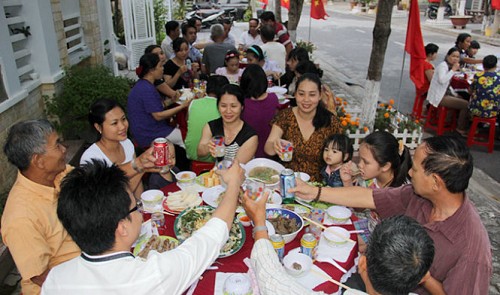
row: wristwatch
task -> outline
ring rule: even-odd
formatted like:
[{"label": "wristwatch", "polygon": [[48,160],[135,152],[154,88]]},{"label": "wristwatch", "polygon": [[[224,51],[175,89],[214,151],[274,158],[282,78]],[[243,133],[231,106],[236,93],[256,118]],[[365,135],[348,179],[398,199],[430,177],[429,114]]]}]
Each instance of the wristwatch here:
[{"label": "wristwatch", "polygon": [[252,232],[252,236],[255,236],[255,233],[259,231],[266,231],[266,232],[268,231],[267,226],[257,226],[253,228]]}]

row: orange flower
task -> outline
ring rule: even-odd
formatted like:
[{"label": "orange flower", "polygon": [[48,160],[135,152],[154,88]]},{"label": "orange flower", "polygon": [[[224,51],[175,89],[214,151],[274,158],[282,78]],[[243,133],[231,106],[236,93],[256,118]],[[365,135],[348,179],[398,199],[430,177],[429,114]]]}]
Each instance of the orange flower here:
[{"label": "orange flower", "polygon": [[418,124],[419,124],[419,120],[415,120],[415,123]]},{"label": "orange flower", "polygon": [[389,116],[389,113],[386,112],[384,115],[384,118],[389,118],[390,114]]},{"label": "orange flower", "polygon": [[359,122],[360,120],[359,116],[358,118],[357,116],[356,121]]},{"label": "orange flower", "polygon": [[389,110],[393,109],[392,108],[391,104],[390,106],[389,104],[387,108],[389,109],[387,110]]},{"label": "orange flower", "polygon": [[335,98],[337,102],[342,102],[342,99],[339,97],[337,97]]},{"label": "orange flower", "polygon": [[385,107],[385,104],[384,103],[380,103],[379,106],[381,107]]},{"label": "orange flower", "polygon": [[343,103],[346,107],[347,105],[347,101],[344,101]]},{"label": "orange flower", "polygon": [[395,103],[394,99],[390,99],[389,102],[390,105],[393,105]]},{"label": "orange flower", "polygon": [[397,121],[399,123],[402,121],[398,118]]},{"label": "orange flower", "polygon": [[363,129],[365,133],[369,131],[369,128],[365,126]]},{"label": "orange flower", "polygon": [[346,125],[347,127],[347,121],[343,120],[341,123],[341,125],[345,127]]},{"label": "orange flower", "polygon": [[351,114],[349,113],[347,113],[346,116],[347,118],[351,118]]}]

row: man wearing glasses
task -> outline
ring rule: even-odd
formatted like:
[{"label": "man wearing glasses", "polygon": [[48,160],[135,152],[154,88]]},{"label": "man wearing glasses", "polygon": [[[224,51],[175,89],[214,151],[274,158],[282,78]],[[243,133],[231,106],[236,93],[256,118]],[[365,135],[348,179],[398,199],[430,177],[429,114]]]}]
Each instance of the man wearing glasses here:
[{"label": "man wearing glasses", "polygon": [[146,261],[130,254],[130,248],[140,234],[143,218],[135,199],[128,189],[128,181],[124,173],[117,166],[107,167],[103,162],[95,161],[71,171],[62,183],[57,213],[60,220],[82,251],[81,256],[62,264],[51,270],[42,289],[43,294],[182,294],[217,258],[221,249],[227,241],[237,205],[239,188],[244,178],[242,169],[237,162],[222,176],[227,186],[226,195],[214,212],[210,220],[177,248],[163,253],[151,251]]},{"label": "man wearing glasses", "polygon": [[[9,131],[4,147],[4,152],[10,162],[18,168],[17,178],[10,192],[6,203],[1,222],[1,230],[3,242],[8,246],[17,267],[22,277],[22,291],[24,295],[40,294],[40,287],[46,278],[50,269],[59,264],[75,257],[80,254],[80,249],[71,238],[57,217],[56,212],[60,182],[63,178],[73,168],[65,163],[66,151],[53,125],[46,120],[29,120],[17,123]],[[133,162],[137,170],[153,167],[154,157],[145,153]],[[133,171],[132,164],[121,167],[129,171]]]}]

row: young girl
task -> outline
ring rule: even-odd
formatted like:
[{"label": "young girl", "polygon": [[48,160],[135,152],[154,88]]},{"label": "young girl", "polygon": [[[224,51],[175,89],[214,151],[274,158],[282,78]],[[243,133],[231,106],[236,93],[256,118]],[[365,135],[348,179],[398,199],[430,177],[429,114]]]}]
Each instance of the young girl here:
[{"label": "young girl", "polygon": [[342,134],[333,134],[324,141],[322,161],[327,165],[321,170],[321,174],[326,185],[333,187],[351,186],[352,182],[348,184],[344,184],[342,178],[341,180],[340,171],[341,167],[352,159],[353,151],[353,147],[348,137]]},{"label": "young girl", "polygon": [[239,55],[238,51],[232,50],[231,50],[226,53],[225,58],[225,67],[221,67],[216,69],[215,74],[225,76],[227,77],[230,83],[240,84],[239,83],[239,82],[243,72],[243,71],[244,70],[239,68]]},{"label": "young girl", "polygon": [[[412,165],[411,156],[408,149],[404,145],[399,143],[393,135],[385,131],[376,131],[366,137],[360,146],[359,153],[360,160],[358,167],[360,171],[360,176],[365,181],[358,185],[372,188],[398,187],[408,183],[410,179],[408,172]],[[370,211],[368,220],[361,220],[355,223],[356,227],[362,229],[368,228],[370,234],[380,221],[379,216],[375,210]],[[361,234],[362,240],[358,238],[360,252],[364,252],[369,235]],[[344,165],[341,172],[344,183],[353,181],[345,173],[350,171],[350,165]]]}]

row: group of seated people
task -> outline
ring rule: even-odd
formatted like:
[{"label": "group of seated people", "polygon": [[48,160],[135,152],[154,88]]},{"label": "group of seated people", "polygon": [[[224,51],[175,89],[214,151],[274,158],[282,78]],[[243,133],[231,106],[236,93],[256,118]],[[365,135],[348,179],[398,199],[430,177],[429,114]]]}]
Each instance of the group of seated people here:
[{"label": "group of seated people", "polygon": [[[2,238],[10,250],[22,277],[23,294],[144,294],[148,293],[181,294],[214,262],[226,240],[233,221],[244,173],[239,163],[246,163],[256,157],[269,157],[279,161],[283,140],[293,143],[293,158],[283,166],[311,175],[311,181],[324,182],[328,187],[317,188],[297,180],[297,186],[290,191],[302,198],[369,210],[369,218],[364,222],[370,233],[359,237],[360,262],[358,270],[369,294],[405,294],[411,291],[421,294],[487,294],[492,270],[491,252],[488,236],[477,212],[465,193],[473,168],[472,158],[462,139],[447,136],[427,138],[417,149],[412,160],[409,150],[388,132],[378,131],[366,137],[360,147],[358,165],[352,164],[353,148],[334,112],[333,94],[321,81],[318,70],[303,48],[294,48],[283,26],[274,20],[274,14],[265,12],[262,17],[262,43],[277,38],[284,51],[280,49],[288,68],[286,73],[268,59],[259,44],[242,44],[249,64],[239,75],[239,51],[224,50],[231,24],[214,25],[211,29],[213,43],[196,46],[196,34],[201,24],[195,19],[180,26],[170,22],[166,24],[167,38],[160,46],[154,45],[147,47],[136,71],[139,79],[129,93],[126,109],[107,97],[99,99],[89,107],[89,123],[99,134],[99,140],[85,151],[77,169],[65,164],[66,148],[62,145],[53,126],[47,120],[34,120],[17,123],[9,131],[4,147],[7,159],[20,170],[9,196],[2,219]],[[153,251],[145,261],[132,255],[130,249],[140,233],[142,215],[136,202],[145,187],[160,188],[176,180],[171,172],[163,173],[155,165],[151,144],[158,137],[167,138],[169,147],[169,163],[173,171],[182,160],[178,151],[182,149],[190,160],[215,161],[215,147],[211,137],[223,135],[226,147],[225,159],[234,162],[229,170],[219,172],[227,186],[226,194],[208,223],[176,249],[161,254]],[[265,197],[255,201],[243,196],[243,206],[256,227],[252,256],[261,294],[317,294],[299,285],[285,273],[263,227],[265,220]],[[269,76],[286,83],[296,105],[280,110],[277,95],[267,92]],[[205,74],[216,73],[225,64],[225,70],[207,77],[206,96],[198,99],[188,98],[179,102],[179,89],[191,87],[193,80]],[[170,119],[181,112],[187,112],[187,133],[184,140],[180,129]],[[246,40],[257,43],[254,30],[260,22],[252,18]],[[454,70],[460,58],[452,55],[444,64]],[[136,155],[133,142],[128,138],[129,125],[135,144],[146,151]],[[439,67],[430,82],[428,98],[434,104],[430,96]],[[141,181],[145,172],[150,175],[147,185]],[[223,58],[207,57],[212,50]],[[273,38],[263,35],[272,28]]]},{"label": "group of seated people", "polygon": [[[147,260],[132,256],[130,249],[140,232],[143,218],[130,186],[133,178],[145,171],[158,172],[151,148],[127,164],[109,164],[106,159],[93,158],[76,169],[65,164],[66,149],[61,143],[53,126],[47,120],[31,120],[15,124],[9,131],[4,148],[9,161],[19,168],[18,178],[9,195],[2,220],[2,238],[10,250],[22,277],[23,294],[89,294],[129,293],[148,294],[152,292],[181,294],[213,263],[227,239],[238,202],[240,187],[244,179],[244,172],[237,159],[228,170],[219,171],[227,187],[226,194],[208,223],[175,249],[164,253],[150,252]],[[361,148],[360,170],[364,180],[378,171],[391,170],[392,165],[399,165],[397,175],[393,171],[387,183],[381,176],[377,186],[331,187],[319,188],[297,180],[297,186],[289,190],[302,199],[327,202],[357,208],[370,208],[379,218],[359,262],[358,270],[369,294],[405,294],[411,291],[420,294],[487,294],[492,270],[491,252],[488,236],[478,214],[465,192],[473,170],[472,157],[463,140],[452,136],[429,137],[417,148],[409,172],[405,166],[407,155],[405,149],[396,148],[401,160],[379,166],[375,161],[386,154],[374,148],[391,134],[376,133]],[[243,206],[254,224],[254,244],[251,256],[261,294],[319,294],[304,288],[285,272],[270,242],[264,225],[266,196],[257,201],[243,195]],[[342,145],[340,141],[331,141],[323,153],[326,162],[332,155],[345,161],[350,157],[337,150]],[[97,119],[96,128],[109,128]],[[123,118],[119,109],[115,109],[116,117]],[[398,184],[405,176],[412,177]]]},{"label": "group of seated people", "polygon": [[[475,57],[481,45],[476,41],[471,39],[471,35],[467,33],[461,33],[458,36],[454,47],[450,48],[446,54],[445,59],[435,69],[431,62],[436,58],[439,47],[432,43],[427,44],[425,48],[426,52],[426,59],[424,67],[424,71],[426,80],[423,86],[416,90],[418,94],[424,97],[435,107],[440,106],[459,110],[459,114],[457,122],[457,132],[466,137],[468,133],[467,130],[471,115],[486,118],[497,117],[499,113],[500,101],[500,76],[498,69],[497,57],[494,55],[488,55],[481,59]],[[469,87],[467,80],[463,79],[454,80],[458,75],[463,77],[463,73],[476,72]],[[478,65],[482,65],[482,69],[478,71]],[[458,84],[453,85],[455,80]]]}]

